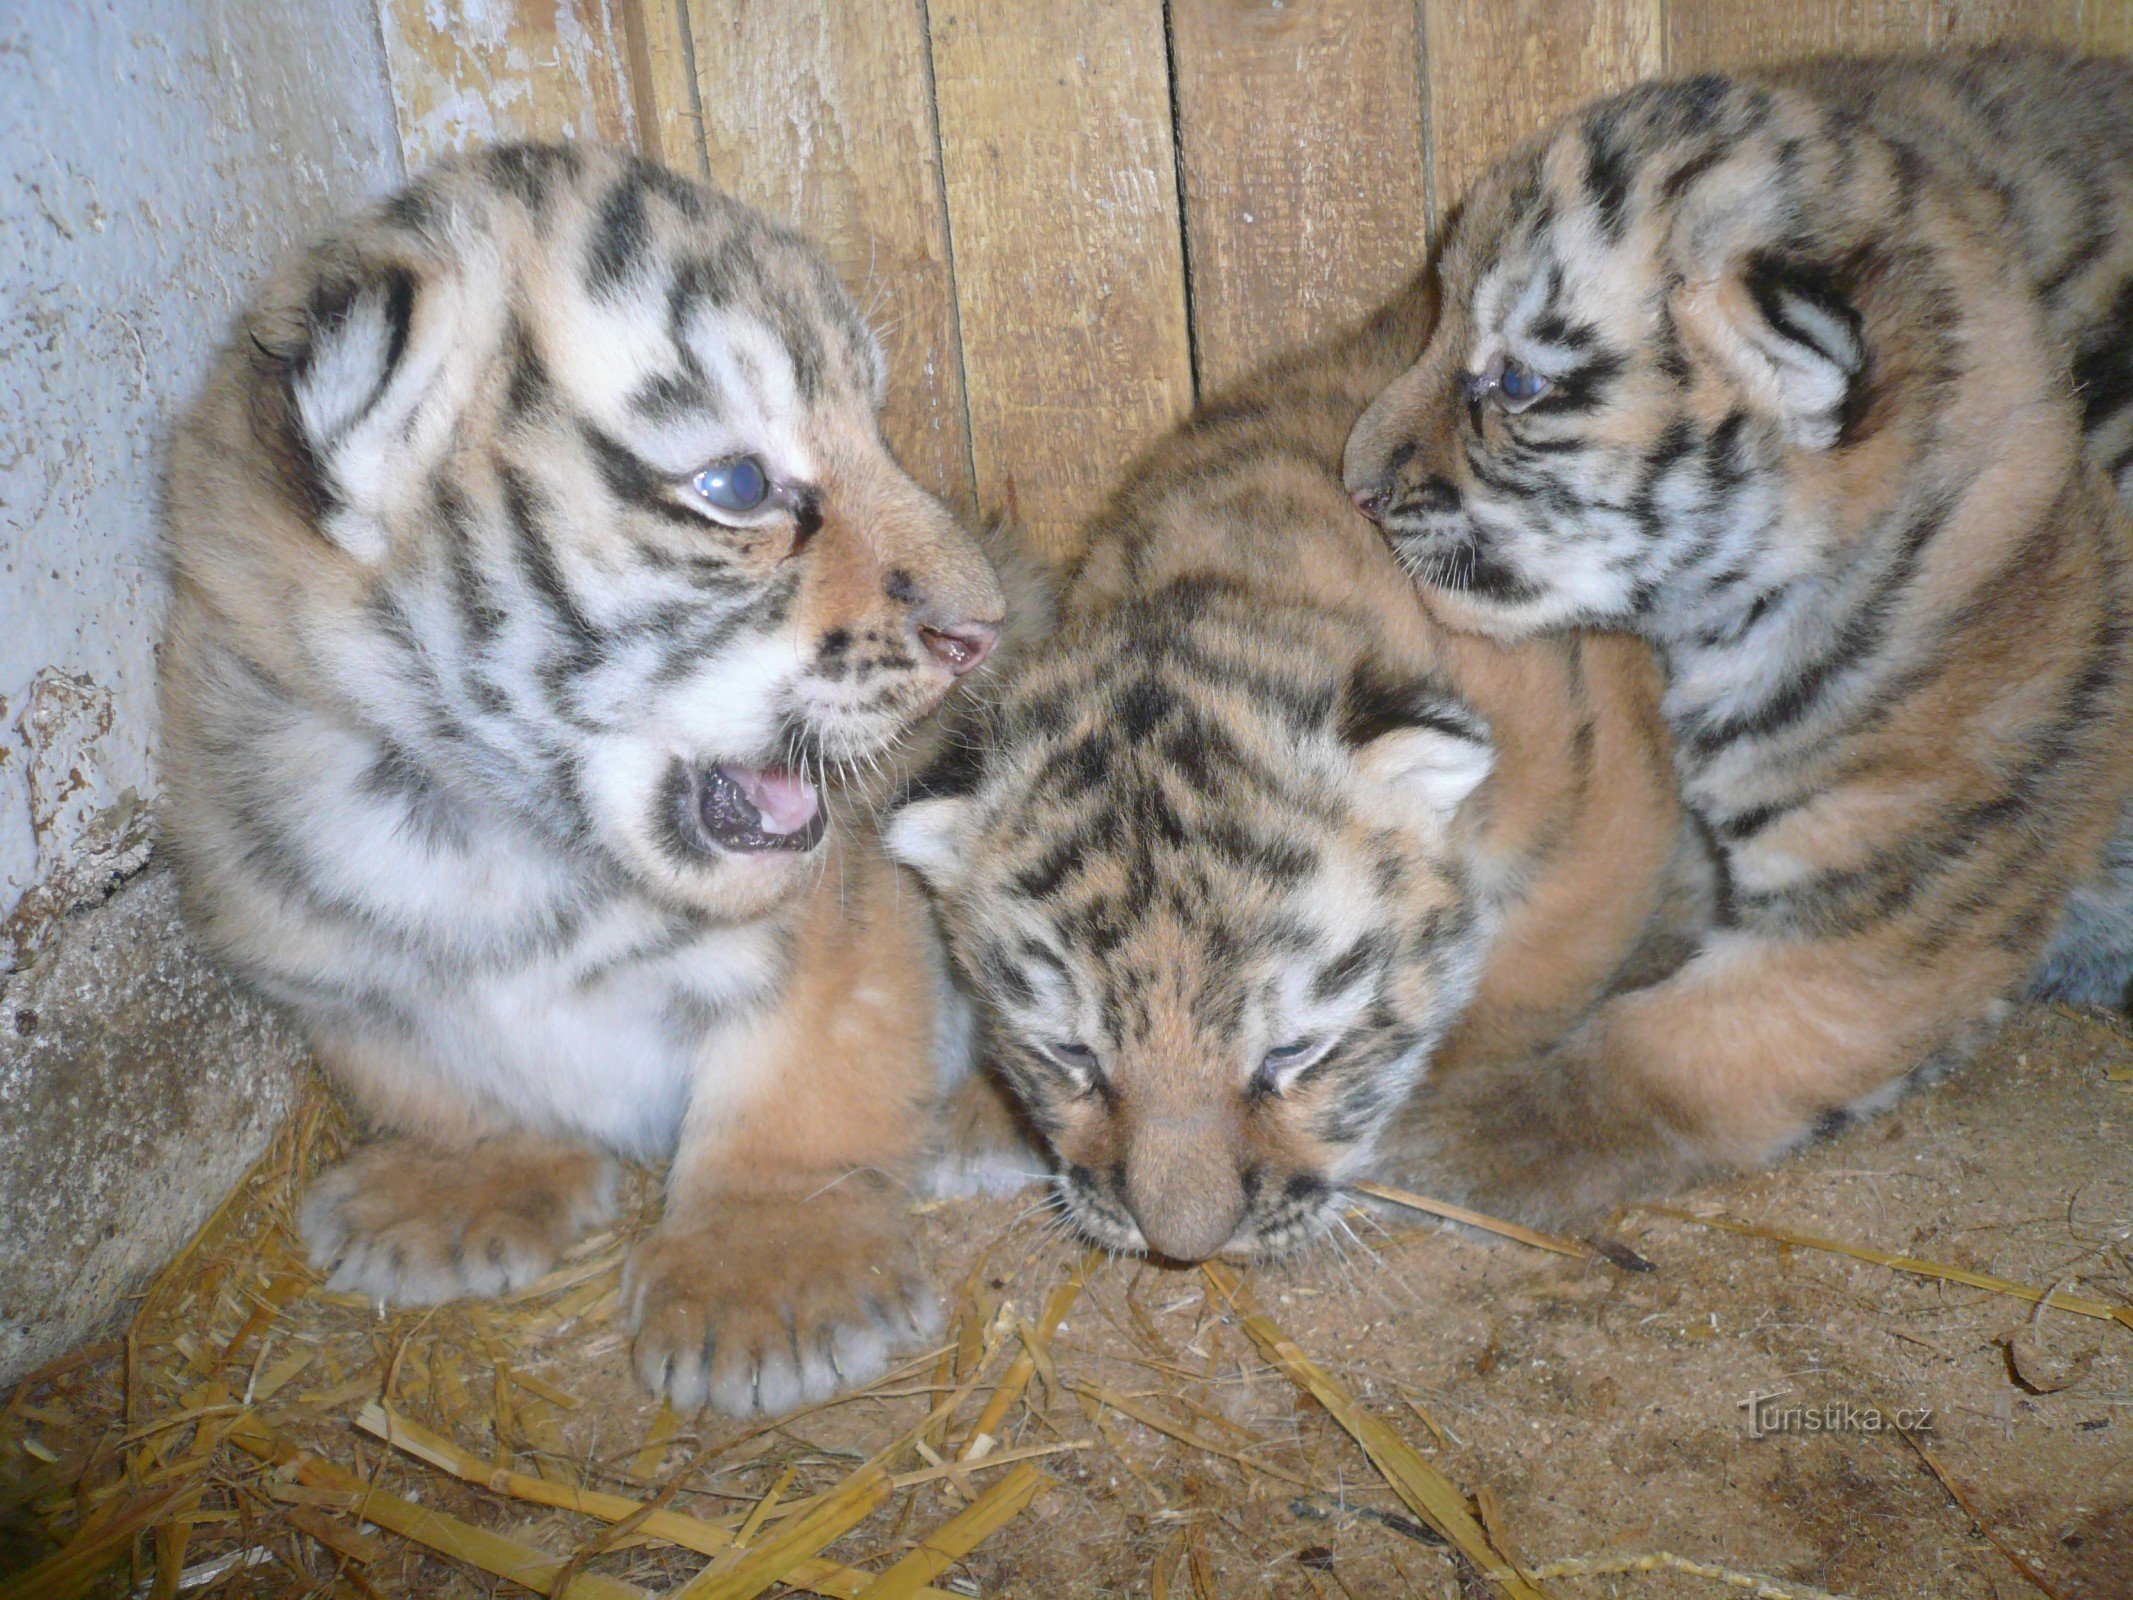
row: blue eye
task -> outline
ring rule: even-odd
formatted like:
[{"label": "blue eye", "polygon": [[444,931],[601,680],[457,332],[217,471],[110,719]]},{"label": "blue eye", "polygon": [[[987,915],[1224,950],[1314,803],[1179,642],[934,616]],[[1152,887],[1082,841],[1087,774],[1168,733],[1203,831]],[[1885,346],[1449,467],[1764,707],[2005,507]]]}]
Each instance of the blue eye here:
[{"label": "blue eye", "polygon": [[1317,1047],[1317,1040],[1300,1040],[1268,1051],[1263,1059],[1265,1066],[1276,1069],[1294,1064],[1312,1053]]},{"label": "blue eye", "polygon": [[1098,1059],[1093,1049],[1077,1042],[1052,1042],[1042,1046],[1043,1053],[1055,1063],[1077,1074],[1094,1076],[1098,1065]]},{"label": "blue eye", "polygon": [[1496,389],[1508,409],[1516,410],[1530,403],[1548,390],[1551,382],[1547,378],[1515,363],[1506,362],[1496,380]]},{"label": "blue eye", "polygon": [[692,489],[708,503],[719,509],[735,512],[752,511],[761,506],[768,495],[770,487],[769,479],[761,463],[751,455],[713,464],[698,473],[689,481]]}]

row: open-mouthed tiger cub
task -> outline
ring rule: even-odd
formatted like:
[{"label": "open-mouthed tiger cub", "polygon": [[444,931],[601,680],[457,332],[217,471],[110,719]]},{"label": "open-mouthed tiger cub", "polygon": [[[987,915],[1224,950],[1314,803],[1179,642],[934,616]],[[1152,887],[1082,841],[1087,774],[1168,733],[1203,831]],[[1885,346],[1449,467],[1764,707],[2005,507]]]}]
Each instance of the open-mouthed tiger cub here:
[{"label": "open-mouthed tiger cub", "polygon": [[1405,1137],[1462,1138],[1430,1114],[1439,1083],[1489,1077],[1556,1039],[1624,967],[1657,915],[1678,827],[1648,652],[1629,638],[1592,636],[1506,647],[1452,633],[1434,622],[1339,484],[1339,447],[1365,400],[1419,350],[1430,298],[1419,288],[1356,336],[1321,347],[1215,402],[1145,457],[1092,528],[1052,634],[1021,669],[996,682],[975,737],[931,768],[887,828],[888,847],[935,891],[954,958],[984,1007],[992,1055],[1056,1162],[1068,1211],[1095,1241],[1180,1258],[1287,1251],[1314,1237],[1340,1205],[1342,1182],[1382,1170],[1388,1122],[1409,1122]]},{"label": "open-mouthed tiger cub", "polygon": [[641,1373],[678,1407],[776,1411],[870,1376],[936,1316],[894,1190],[926,1138],[934,1089],[932,951],[922,909],[879,852],[866,799],[838,774],[884,756],[993,645],[1002,593],[979,547],[890,460],[875,427],[883,373],[876,343],[820,258],[796,237],[725,197],[629,158],[588,148],[512,146],[449,162],[318,246],[254,304],[179,432],[169,494],[176,595],[164,659],[167,828],[199,927],[237,966],[299,1014],[319,1054],[381,1136],[315,1185],[301,1220],[332,1286],[398,1302],[498,1294],[530,1282],[609,1207],[613,1155],[674,1158],[664,1219],[632,1256],[626,1288]]},{"label": "open-mouthed tiger cub", "polygon": [[2133,612],[2128,525],[2105,474],[2133,469],[2133,64],[1990,52],[1649,84],[1590,108],[1480,181],[1442,247],[1443,317],[1421,358],[1371,405],[1347,445],[1346,480],[1447,620],[1509,640],[1568,626],[1631,627],[1659,649],[1680,788],[1726,868],[1720,926],[1669,982],[1610,1002],[1522,1092],[1476,1110],[1496,1131],[1497,1160],[1462,1176],[1495,1203],[1570,1212],[1712,1167],[1753,1165],[1963,1055],[2022,988],[2119,1003],[2133,968],[2133,832],[2115,832],[2133,780]]}]

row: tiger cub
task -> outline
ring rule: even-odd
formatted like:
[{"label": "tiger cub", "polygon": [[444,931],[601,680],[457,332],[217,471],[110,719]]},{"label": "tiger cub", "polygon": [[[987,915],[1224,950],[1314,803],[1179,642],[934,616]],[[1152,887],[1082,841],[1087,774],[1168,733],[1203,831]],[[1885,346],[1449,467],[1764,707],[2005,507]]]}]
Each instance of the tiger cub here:
[{"label": "tiger cub", "polygon": [[322,1060],[379,1135],[312,1188],[301,1224],[331,1287],[404,1303],[515,1291],[609,1211],[615,1157],[673,1157],[664,1218],[631,1257],[625,1289],[642,1377],[677,1407],[774,1412],[870,1377],[938,1315],[912,1254],[896,1184],[916,1160],[932,1115],[933,958],[923,914],[879,852],[867,797],[841,775],[882,758],[991,649],[1003,596],[979,547],[888,456],[875,425],[884,374],[877,344],[821,259],[797,237],[722,195],[621,155],[579,147],[509,146],[447,163],[320,244],[253,304],[178,433],[168,496],[175,597],[163,659],[167,833],[200,931],[259,986],[294,1009]]},{"label": "tiger cub", "polygon": [[1448,622],[1512,641],[1584,626],[1633,628],[1659,650],[1679,788],[1725,868],[1721,917],[1697,956],[1667,982],[1608,1004],[1518,1093],[1485,1107],[1497,1153],[1459,1178],[1492,1202],[1539,1214],[1583,1210],[1708,1169],[1755,1165],[1963,1056],[2024,988],[2120,1004],[2133,966],[2133,833],[2120,824],[2133,778],[2133,538],[2107,474],[2133,491],[2133,64],[1993,51],[1650,84],[1591,107],[1481,179],[1441,247],[1443,317],[1420,360],[1376,398],[1347,443],[1346,482]]},{"label": "tiger cub", "polygon": [[919,872],[937,898],[953,958],[983,1007],[993,1059],[1052,1157],[1067,1212],[1099,1244],[1180,1259],[1292,1251],[1328,1225],[1351,1178],[1402,1170],[1396,1142],[1464,1137],[1431,1110],[1442,1083],[1492,1079],[1559,1035],[1626,966],[1657,919],[1678,827],[1648,652],[1628,638],[1570,638],[1503,648],[1437,626],[1340,487],[1338,451],[1361,405],[1419,350],[1431,303],[1422,286],[1355,335],[1317,348],[1213,403],[1146,455],[1090,529],[1051,636],[990,694],[974,736],[925,773],[886,831],[890,851]]}]

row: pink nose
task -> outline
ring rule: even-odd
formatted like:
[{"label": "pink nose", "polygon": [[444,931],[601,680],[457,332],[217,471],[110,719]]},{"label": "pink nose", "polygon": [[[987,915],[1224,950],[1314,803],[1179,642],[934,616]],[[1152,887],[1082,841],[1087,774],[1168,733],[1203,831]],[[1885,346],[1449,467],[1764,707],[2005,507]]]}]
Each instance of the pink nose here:
[{"label": "pink nose", "polygon": [[963,623],[945,627],[921,625],[918,630],[919,639],[929,654],[955,676],[960,676],[976,668],[988,657],[997,642],[998,628],[980,623]]}]

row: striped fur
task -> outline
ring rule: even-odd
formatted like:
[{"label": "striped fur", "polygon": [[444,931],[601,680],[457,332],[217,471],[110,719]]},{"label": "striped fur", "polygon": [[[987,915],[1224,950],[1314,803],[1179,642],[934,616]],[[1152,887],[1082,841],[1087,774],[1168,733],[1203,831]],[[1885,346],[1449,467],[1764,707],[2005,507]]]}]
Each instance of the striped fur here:
[{"label": "striped fur", "polygon": [[[925,922],[874,844],[869,789],[844,775],[878,765],[940,701],[965,658],[940,659],[942,630],[982,644],[1003,603],[983,553],[886,455],[874,422],[882,378],[878,346],[819,257],[795,236],[721,195],[619,154],[518,145],[452,161],[346,227],[276,279],[247,315],[178,434],[168,499],[176,593],[164,656],[166,832],[202,933],[261,988],[293,1008],[333,1074],[381,1136],[313,1190],[305,1230],[335,1285],[395,1301],[505,1292],[539,1275],[605,1208],[612,1156],[674,1158],[666,1217],[632,1260],[640,1370],[678,1406],[774,1411],[869,1376],[933,1315],[891,1186],[917,1157],[932,1096],[933,973]],[[757,459],[775,487],[757,510],[733,513],[706,499],[700,468]]]},{"label": "striped fur", "polygon": [[1346,447],[1346,481],[1446,618],[1503,639],[1583,625],[1634,628],[1661,652],[1680,789],[1726,867],[1724,916],[1698,957],[1667,983],[1607,1006],[1522,1095],[1492,1109],[1503,1159],[1464,1178],[1493,1201],[1551,1213],[1584,1209],[1709,1168],[1755,1164],[1964,1054],[2023,987],[2120,1004],[2133,966],[2133,833],[2112,839],[2133,778],[2127,522],[2109,478],[2133,492],[2133,65],[2013,50],[1911,60],[1813,63],[1760,75],[1650,84],[1589,108],[1483,178],[1442,246],[1444,317],[1421,359],[1372,402]]},{"label": "striped fur", "polygon": [[1485,1080],[1561,1033],[1618,973],[1656,916],[1677,825],[1648,654],[1631,640],[1593,637],[1504,647],[1450,633],[1431,620],[1337,482],[1340,443],[1365,399],[1418,350],[1430,304],[1419,288],[1358,334],[1311,351],[1210,404],[1142,461],[1092,528],[1051,639],[999,689],[969,745],[933,769],[887,831],[890,849],[930,881],[957,965],[982,1003],[994,1059],[1055,1164],[1068,1214],[1096,1242],[1178,1258],[1287,1252],[1318,1236],[1343,1205],[1342,1183],[1384,1169],[1383,1131],[1405,1117],[1404,1146],[1436,1127],[1425,1107],[1445,1080]]}]

